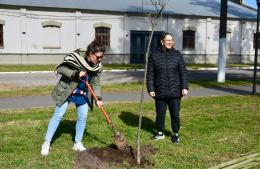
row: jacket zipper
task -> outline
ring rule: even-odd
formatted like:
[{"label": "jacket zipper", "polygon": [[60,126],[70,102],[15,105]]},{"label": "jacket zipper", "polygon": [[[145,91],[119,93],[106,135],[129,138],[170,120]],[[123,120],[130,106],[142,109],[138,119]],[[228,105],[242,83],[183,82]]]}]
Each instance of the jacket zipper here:
[{"label": "jacket zipper", "polygon": [[166,70],[167,84],[167,88],[169,92],[169,81],[168,68],[168,52],[167,51],[165,52],[166,56]]}]

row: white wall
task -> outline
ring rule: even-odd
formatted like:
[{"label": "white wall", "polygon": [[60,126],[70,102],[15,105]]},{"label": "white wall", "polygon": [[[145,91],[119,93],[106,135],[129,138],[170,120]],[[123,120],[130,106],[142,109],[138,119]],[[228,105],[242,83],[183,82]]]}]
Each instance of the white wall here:
[{"label": "white wall", "polygon": [[[243,62],[248,63],[253,63],[254,61],[255,50],[253,46],[253,40],[254,34],[256,31],[256,23],[246,22],[244,23],[242,23],[242,46],[241,50],[242,58]],[[258,61],[260,60],[259,58]]]},{"label": "white wall", "polygon": [[20,23],[21,19],[20,14],[20,10],[8,10],[0,9],[0,19],[4,21],[5,21],[5,23],[3,27],[4,35],[3,33],[4,39],[4,48],[2,49],[0,49],[0,53],[6,53],[4,52],[10,53],[14,53],[14,51],[21,52],[21,27]]},{"label": "white wall", "polygon": [[[28,53],[66,53],[74,49],[75,49],[75,18],[74,13],[58,12],[47,12],[31,11],[27,11],[27,31]],[[57,49],[45,48],[43,43],[45,38],[54,38],[50,36],[49,37],[45,37],[44,30],[42,23],[47,21],[53,21],[58,22],[62,24],[60,28],[60,48]]]},{"label": "white wall", "polygon": [[[132,16],[125,14],[120,15],[104,14],[96,14],[84,13],[79,11],[70,12],[41,11],[22,9],[0,9],[0,20],[5,20],[4,31],[4,48],[0,50],[0,62],[5,63],[12,63],[16,61],[28,62],[32,59],[35,64],[38,58],[40,63],[45,63],[46,58],[55,60],[55,62],[59,61],[65,54],[77,48],[84,48],[95,38],[95,31],[94,24],[101,23],[105,23],[111,25],[111,48],[107,53],[111,55],[111,59],[115,58],[120,59],[121,55],[129,55],[130,51],[130,30],[137,30],[146,31],[151,29],[149,22],[144,17]],[[156,31],[167,31],[174,35],[176,42],[176,48],[182,52],[190,61],[198,63],[216,63],[218,54],[219,24],[219,20],[209,19],[192,19],[188,18],[184,19],[180,18],[165,17],[156,28]],[[232,21],[228,21],[227,27],[231,34],[231,48],[228,54],[232,55],[230,59],[240,60],[244,62],[252,62],[254,54],[253,43],[253,34],[255,31],[255,23],[251,22]],[[61,23],[60,32],[60,48],[52,49],[47,49],[43,48],[43,44],[44,38],[53,38],[51,37],[44,37],[42,23],[47,21],[53,21]],[[190,50],[182,49],[182,38],[183,30],[189,27],[196,30],[195,37],[195,49]],[[31,58],[29,56],[25,57],[21,55],[32,55]],[[4,54],[10,55],[5,56]]]},{"label": "white wall", "polygon": [[[87,14],[79,12],[72,13],[66,12],[57,12],[35,11],[31,11],[25,9],[17,10],[15,15],[11,14],[11,16],[3,16],[3,10],[0,10],[0,19],[5,20],[4,33],[4,37],[5,47],[1,52],[14,53],[20,53],[19,47],[21,47],[21,42],[20,38],[23,37],[23,46],[24,52],[35,53],[45,53],[58,52],[64,53],[68,52],[77,48],[85,47],[94,39],[95,35],[95,30],[93,26],[94,24],[102,22],[107,23],[112,25],[111,32],[111,51],[118,53],[122,53],[125,51],[121,46],[125,36],[124,31],[124,16],[114,15],[107,15]],[[61,33],[61,49],[43,49],[43,42],[42,44],[44,38],[53,38],[51,37],[44,37],[42,23],[46,21],[54,21],[62,23],[62,25],[60,29]],[[8,11],[13,13],[13,10]],[[26,34],[22,34],[23,31]]]}]

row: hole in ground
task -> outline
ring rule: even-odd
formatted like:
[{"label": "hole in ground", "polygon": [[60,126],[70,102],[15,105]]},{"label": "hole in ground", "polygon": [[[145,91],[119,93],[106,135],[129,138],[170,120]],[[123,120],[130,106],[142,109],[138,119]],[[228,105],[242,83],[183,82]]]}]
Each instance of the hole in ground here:
[{"label": "hole in ground", "polygon": [[113,166],[122,166],[122,164],[125,168],[129,168],[134,166],[142,168],[150,166],[153,166],[154,164],[149,158],[149,156],[155,154],[157,150],[151,145],[146,145],[140,148],[141,158],[141,164],[139,165],[137,164],[136,157],[136,150],[131,147],[132,153],[125,151],[118,150],[115,145],[111,145],[107,147],[96,147],[88,149],[85,151],[77,153],[76,158],[76,168],[94,169],[108,169],[112,167]]}]

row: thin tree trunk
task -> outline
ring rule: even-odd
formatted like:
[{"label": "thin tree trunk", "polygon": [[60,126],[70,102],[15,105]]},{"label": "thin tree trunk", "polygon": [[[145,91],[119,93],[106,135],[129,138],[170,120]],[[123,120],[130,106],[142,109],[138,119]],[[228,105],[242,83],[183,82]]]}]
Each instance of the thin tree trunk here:
[{"label": "thin tree trunk", "polygon": [[151,43],[154,31],[154,29],[152,29],[151,35],[150,35],[148,44],[146,53],[145,58],[145,66],[144,79],[141,93],[141,97],[139,111],[139,120],[138,129],[137,136],[138,134],[137,145],[137,163],[140,164],[140,134],[142,121],[143,109],[144,92],[146,84],[147,69],[148,65],[148,55],[149,57]]},{"label": "thin tree trunk", "polygon": [[[148,44],[145,56],[145,66],[144,79],[141,93],[141,97],[139,111],[139,121],[137,135],[138,135],[137,142],[137,163],[139,164],[141,163],[140,158],[140,137],[142,121],[143,111],[144,89],[145,91],[146,81],[147,72],[148,62],[148,57],[150,53],[150,48],[154,32],[155,26],[159,23],[157,20],[158,18],[162,18],[162,14],[164,7],[165,9],[166,3],[162,0],[157,1],[159,2],[152,0],[150,0],[152,5],[154,5],[154,6],[156,10],[156,15],[152,16],[152,15],[148,13],[147,15],[149,19],[151,25],[152,31],[151,29],[151,34],[149,38]],[[157,7],[159,6],[160,8]]]}]

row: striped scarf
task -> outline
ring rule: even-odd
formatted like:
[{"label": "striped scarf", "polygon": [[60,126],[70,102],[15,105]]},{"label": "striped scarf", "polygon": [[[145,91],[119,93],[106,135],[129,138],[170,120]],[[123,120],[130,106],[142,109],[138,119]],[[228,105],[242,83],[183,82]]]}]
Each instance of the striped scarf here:
[{"label": "striped scarf", "polygon": [[98,71],[101,67],[101,63],[99,63],[95,65],[88,65],[90,64],[86,62],[86,61],[80,54],[75,51],[73,52],[72,52],[66,55],[62,63],[57,66],[58,67],[63,64],[67,64],[72,66],[79,70],[84,70],[82,71],[86,70],[94,72]]}]

